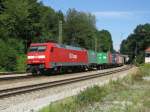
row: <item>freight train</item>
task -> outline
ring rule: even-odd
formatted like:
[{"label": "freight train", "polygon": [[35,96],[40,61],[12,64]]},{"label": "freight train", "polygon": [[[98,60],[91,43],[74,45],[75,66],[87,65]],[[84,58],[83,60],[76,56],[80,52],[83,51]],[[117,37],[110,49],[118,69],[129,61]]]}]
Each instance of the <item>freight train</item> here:
[{"label": "freight train", "polygon": [[83,48],[70,46],[68,45],[61,45],[56,43],[48,42],[46,43],[32,43],[27,54],[27,70],[33,73],[33,74],[50,73],[59,73],[63,71],[69,71],[67,70],[74,71],[81,71],[90,70],[107,68],[112,67],[120,66],[124,64],[125,62],[125,57],[118,53],[104,52],[96,52],[92,50],[87,50]]}]

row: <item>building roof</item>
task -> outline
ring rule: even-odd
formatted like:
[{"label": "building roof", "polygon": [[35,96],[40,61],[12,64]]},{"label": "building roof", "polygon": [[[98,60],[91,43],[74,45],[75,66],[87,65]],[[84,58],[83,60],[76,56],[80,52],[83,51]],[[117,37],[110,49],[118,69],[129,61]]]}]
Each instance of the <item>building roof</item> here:
[{"label": "building roof", "polygon": [[146,52],[150,52],[150,47],[149,47],[144,51]]}]

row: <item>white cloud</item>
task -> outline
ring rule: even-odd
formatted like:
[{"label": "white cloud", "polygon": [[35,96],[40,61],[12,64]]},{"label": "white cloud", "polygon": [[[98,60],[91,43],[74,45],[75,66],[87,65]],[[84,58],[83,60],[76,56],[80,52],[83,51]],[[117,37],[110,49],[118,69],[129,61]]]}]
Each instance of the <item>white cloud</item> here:
[{"label": "white cloud", "polygon": [[115,11],[103,11],[99,12],[94,12],[93,14],[99,17],[116,17],[129,16],[131,14],[128,12],[121,12],[117,11],[119,12]]},{"label": "white cloud", "polygon": [[150,14],[150,12],[144,11],[99,11],[97,12],[93,12],[93,13],[96,17],[107,18],[128,18],[133,17],[138,15],[149,14]]}]

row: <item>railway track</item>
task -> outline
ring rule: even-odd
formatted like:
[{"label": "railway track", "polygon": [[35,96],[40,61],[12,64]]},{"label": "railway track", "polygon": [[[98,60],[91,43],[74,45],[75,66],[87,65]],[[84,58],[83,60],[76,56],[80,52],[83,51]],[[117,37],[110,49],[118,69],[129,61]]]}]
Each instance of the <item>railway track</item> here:
[{"label": "railway track", "polygon": [[31,85],[24,86],[11,88],[7,89],[0,90],[0,98],[2,98],[9,97],[13,95],[17,95],[20,94],[34,91],[43,89],[51,87],[53,87],[66,84],[72,83],[76,82],[90,79],[100,77],[107,75],[108,75],[119,72],[123,71],[128,70],[132,67],[130,66],[125,67],[127,68],[123,68],[115,70],[102,73],[97,73],[85,76],[80,76],[72,78],[65,79],[54,81],[53,81],[42,83]]},{"label": "railway track", "polygon": [[[31,74],[33,73],[21,72],[0,72],[0,81],[12,81],[18,79],[23,79],[34,78],[35,76]],[[39,77],[41,76],[37,76],[35,77]]]},{"label": "railway track", "polygon": [[2,72],[0,76],[0,81],[11,80],[18,79],[29,78],[34,76],[30,73],[27,73],[23,72],[25,73],[21,72],[23,73],[18,73],[16,72],[15,74],[11,73],[12,74],[7,73],[9,74],[5,73],[2,74]]},{"label": "railway track", "polygon": [[0,75],[7,75],[20,74],[25,74],[27,72],[0,72]]}]

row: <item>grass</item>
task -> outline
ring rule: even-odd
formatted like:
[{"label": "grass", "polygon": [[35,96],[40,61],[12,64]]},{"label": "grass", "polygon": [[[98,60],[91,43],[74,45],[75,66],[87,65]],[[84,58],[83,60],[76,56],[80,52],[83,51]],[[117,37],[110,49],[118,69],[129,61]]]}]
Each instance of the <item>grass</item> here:
[{"label": "grass", "polygon": [[145,64],[143,65],[142,65],[138,68],[140,68],[140,73],[141,71],[142,75],[146,76],[150,76],[150,64]]},{"label": "grass", "polygon": [[94,102],[100,101],[103,97],[107,95],[107,89],[106,91],[105,87],[93,86],[92,88],[88,88],[84,91],[83,91],[79,94],[76,96],[67,98],[64,100],[53,103],[39,111],[42,112],[76,112],[80,110],[80,108],[83,108],[81,107],[86,106],[91,103],[92,104]]},{"label": "grass", "polygon": [[101,87],[97,86],[93,86],[92,88],[87,88],[87,89],[76,96],[71,97],[64,99],[64,100],[52,103],[48,106],[43,108],[38,112],[150,112],[150,89],[149,84],[150,86],[150,81],[146,81],[141,78],[144,76],[150,76],[150,65],[146,64],[139,67],[139,69],[133,73],[122,79],[120,79],[116,81],[110,81],[110,83]]}]

